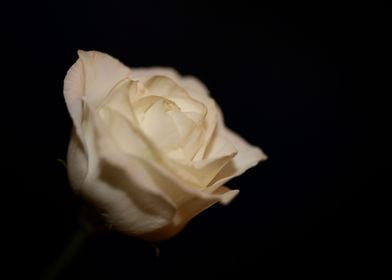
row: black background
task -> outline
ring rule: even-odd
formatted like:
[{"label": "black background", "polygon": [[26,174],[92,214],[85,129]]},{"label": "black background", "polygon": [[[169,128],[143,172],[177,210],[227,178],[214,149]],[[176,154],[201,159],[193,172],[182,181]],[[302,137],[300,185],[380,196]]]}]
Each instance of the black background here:
[{"label": "black background", "polygon": [[197,1],[160,2],[144,1],[83,1],[50,1],[41,3],[14,3],[3,18],[3,67],[9,75],[5,76],[2,110],[5,147],[3,154],[6,167],[3,171],[10,179],[9,188],[16,193],[3,199],[12,205],[4,215],[12,218],[5,231],[12,234],[10,259],[15,260],[11,280],[21,273],[32,279],[38,278],[60,252],[78,226],[77,219],[80,201],[73,195],[67,184],[66,171],[55,159],[65,158],[71,125],[62,94],[63,80],[67,70],[77,58],[76,49],[97,50],[109,53],[131,67],[160,65],[173,67],[183,74],[191,74],[200,78],[223,109],[227,125],[251,142],[263,148],[270,159],[227,184],[241,190],[240,196],[227,207],[216,205],[197,217],[176,237],[160,244],[161,257],[157,259],[151,246],[134,238],[112,233],[90,238],[63,279],[139,279],[148,277],[183,279],[195,278],[220,279],[226,277],[265,278],[282,276],[303,277],[370,275],[381,271],[386,262],[381,256],[384,250],[384,209],[379,188],[386,185],[378,172],[387,167],[378,165],[386,154],[382,144],[387,142],[378,129],[386,119],[386,106],[378,94],[386,91],[381,84],[388,78],[383,66],[385,61],[386,11],[382,4],[371,7],[348,3],[300,4],[256,4],[246,1],[234,3],[204,3]]}]

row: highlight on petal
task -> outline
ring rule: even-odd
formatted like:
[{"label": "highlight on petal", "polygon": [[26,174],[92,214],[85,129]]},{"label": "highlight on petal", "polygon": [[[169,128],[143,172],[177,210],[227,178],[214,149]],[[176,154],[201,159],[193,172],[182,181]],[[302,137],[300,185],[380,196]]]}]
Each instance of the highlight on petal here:
[{"label": "highlight on petal", "polygon": [[259,162],[267,159],[267,157],[263,151],[258,147],[251,145],[238,135],[232,131],[225,127],[222,127],[222,134],[235,146],[238,151],[237,155],[218,173],[209,186],[208,191],[213,192],[220,186],[224,184],[231,179],[240,175],[250,168],[254,166]]},{"label": "highlight on petal", "polygon": [[130,121],[133,125],[138,126],[138,123],[135,117],[133,107],[130,101],[130,96],[136,94],[135,91],[137,91],[137,84],[138,83],[126,78],[115,85],[95,110],[99,112],[101,110],[106,108],[110,108],[112,110],[117,112]]},{"label": "highlight on petal", "polygon": [[131,75],[131,70],[116,59],[104,53],[93,51],[86,52],[79,50],[78,54],[83,66],[84,88],[84,94],[86,99],[92,107],[98,106],[114,86],[120,81]]},{"label": "highlight on petal", "polygon": [[96,51],[85,51],[79,50],[78,52],[79,58],[71,68],[67,72],[64,82],[64,96],[68,110],[75,126],[77,134],[83,140],[81,124],[84,117],[83,99],[88,101],[91,107],[96,107],[110,91],[115,84],[126,77],[130,75],[130,69],[125,66],[116,59],[104,53]]},{"label": "highlight on petal", "polygon": [[152,148],[148,140],[141,134],[139,130],[134,127],[129,120],[124,117],[121,113],[110,108],[104,108],[99,111],[100,118],[105,125],[107,129],[108,137],[112,137],[113,141],[116,143],[123,153],[140,157],[156,158]]},{"label": "highlight on petal", "polygon": [[143,166],[142,162],[136,157],[128,155],[118,148],[118,145],[110,138],[106,127],[97,115],[92,114],[91,122],[94,123],[96,144],[99,158],[99,165],[96,172],[92,174],[87,178],[82,190],[85,197],[95,204],[108,221],[118,230],[128,234],[139,235],[156,230],[170,223],[175,213],[175,207],[171,201],[165,196],[151,176]]},{"label": "highlight on petal", "polygon": [[181,160],[174,160],[167,164],[171,165],[177,174],[186,180],[193,183],[197,186],[202,189],[208,186],[212,180],[220,171],[237,153],[237,151],[233,145],[222,137],[215,137],[215,138],[212,144],[209,153],[209,157],[205,159],[197,160],[193,160],[189,162]]},{"label": "highlight on petal", "polygon": [[178,147],[180,140],[180,133],[177,128],[177,126],[173,119],[170,115],[168,111],[178,110],[175,104],[165,98],[158,98],[154,100],[139,120],[140,125],[142,128],[144,133],[160,148],[165,151]]}]

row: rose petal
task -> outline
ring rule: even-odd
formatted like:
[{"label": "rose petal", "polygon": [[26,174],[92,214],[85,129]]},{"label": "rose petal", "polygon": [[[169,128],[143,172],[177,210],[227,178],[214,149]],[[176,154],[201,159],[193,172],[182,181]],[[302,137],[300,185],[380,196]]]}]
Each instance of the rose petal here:
[{"label": "rose petal", "polygon": [[[174,161],[167,163],[173,167],[176,173],[177,173],[185,179],[190,181],[202,188],[207,187],[216,176],[231,160],[238,152],[235,146],[222,135],[217,134],[213,137],[206,150],[205,159],[194,159],[189,162],[187,156],[183,159],[172,159]],[[197,131],[195,128],[193,132]]]},{"label": "rose petal", "polygon": [[99,111],[105,108],[109,108],[114,111],[116,111],[129,121],[136,127],[139,125],[137,120],[135,114],[133,107],[130,102],[130,96],[135,94],[138,89],[137,82],[131,80],[126,78],[114,86],[101,103],[95,110]]},{"label": "rose petal", "polygon": [[[150,233],[144,235],[145,238],[151,240],[162,240],[167,239],[173,236],[183,229],[190,220],[197,215],[211,206],[217,202],[213,200],[205,200],[193,199],[185,203],[177,211],[172,223],[162,228]],[[225,187],[220,187],[213,196],[220,196],[220,202],[225,205],[229,203],[234,197],[238,195],[239,191],[237,190],[231,190]]]},{"label": "rose petal", "polygon": [[77,134],[75,129],[73,129],[72,132],[67,154],[67,171],[71,186],[77,194],[79,192],[84,182],[87,175],[88,169],[88,161],[87,154],[84,148],[79,136]]},{"label": "rose petal", "polygon": [[208,186],[208,191],[213,192],[220,186],[224,184],[231,179],[242,174],[248,169],[256,165],[259,161],[266,160],[267,157],[260,148],[257,147],[250,144],[238,135],[232,131],[225,127],[221,127],[221,134],[223,135],[235,146],[238,151],[237,155],[220,171],[212,181],[209,187]]},{"label": "rose petal", "polygon": [[189,96],[187,92],[171,79],[167,77],[163,76],[154,76],[150,78],[144,83],[146,88],[148,89],[151,95],[154,95],[168,98],[173,97],[182,97],[189,98]]},{"label": "rose petal", "polygon": [[[164,88],[167,90],[164,95],[171,98],[179,97],[184,95],[183,89],[186,89],[185,94],[190,96],[195,101],[192,106],[199,107],[201,103],[205,109],[202,110],[206,113],[195,115],[189,113],[189,117],[193,117],[197,120],[200,120],[202,115],[205,120],[204,144],[198,148],[198,153],[194,156],[195,160],[200,160],[204,158],[204,154],[210,140],[213,135],[216,126],[217,116],[216,104],[209,96],[207,88],[196,78],[192,76],[188,76],[181,78],[177,72],[174,69],[161,67],[154,67],[150,68],[140,68],[132,69],[132,78],[134,79],[152,83],[153,89],[151,91],[158,95],[163,95],[160,91],[163,89],[162,84],[167,83]],[[184,88],[177,88],[174,93],[168,92],[168,89],[178,87],[178,85]],[[188,112],[192,110],[189,108],[184,108]],[[193,107],[193,112],[197,111],[200,112],[200,109],[195,110]],[[154,77],[151,79],[152,76],[161,76],[159,77]],[[187,154],[194,154],[193,152]]]},{"label": "rose petal", "polygon": [[180,83],[182,87],[184,87],[187,91],[192,97],[193,98],[197,100],[202,101],[201,98],[209,97],[209,92],[207,88],[200,80],[193,76],[186,76],[181,79]]},{"label": "rose petal", "polygon": [[142,119],[139,121],[144,133],[147,135],[150,140],[154,142],[157,146],[166,151],[177,148],[181,140],[180,133],[177,128],[177,126],[173,119],[167,111],[175,110],[175,104],[168,100],[164,98],[159,98],[159,100],[155,100],[152,104],[147,110],[144,114]]},{"label": "rose petal", "polygon": [[90,122],[94,124],[96,142],[94,144],[99,162],[95,172],[90,174],[83,185],[81,193],[101,210],[108,222],[112,224],[120,231],[134,235],[141,235],[147,232],[153,231],[170,223],[175,213],[175,206],[166,196],[144,167],[143,162],[136,157],[125,154],[108,135],[107,128],[96,114],[91,114]]},{"label": "rose petal", "polygon": [[115,58],[103,53],[95,51],[90,51],[88,52],[79,50],[78,52],[79,58],[73,66],[68,71],[64,81],[64,95],[67,106],[77,132],[77,133],[83,142],[82,130],[81,128],[83,116],[83,107],[82,98],[85,98],[93,108],[97,106],[110,91],[116,83],[130,75],[130,69],[125,66]]},{"label": "rose petal", "polygon": [[202,119],[206,114],[207,112],[207,108],[201,103],[189,97],[169,97],[169,99],[175,103],[181,110],[182,112],[187,113],[191,113],[198,114],[201,115],[197,117],[198,120]]},{"label": "rose petal", "polygon": [[103,108],[99,111],[99,115],[113,139],[120,148],[124,152],[130,155],[141,157],[145,157],[153,159],[156,159],[155,155],[153,152],[154,149],[146,138],[136,128],[132,126],[131,122],[120,113],[119,112],[107,107],[108,108]]},{"label": "rose petal", "polygon": [[214,100],[208,96],[204,94],[193,94],[190,92],[191,96],[206,107],[206,114],[204,120],[204,136],[203,145],[199,149],[197,153],[194,158],[194,160],[201,160],[206,158],[206,151],[213,136],[217,123],[218,114],[217,110],[217,106]]},{"label": "rose petal", "polygon": [[84,95],[84,88],[83,69],[82,64],[79,59],[68,71],[64,81],[64,96],[67,107],[74,125],[76,134],[83,139],[82,125],[83,114],[82,99]]},{"label": "rose petal", "polygon": [[237,190],[231,190],[225,187],[221,187],[214,193],[207,193],[194,188],[188,184],[180,181],[169,172],[154,162],[146,163],[145,168],[149,170],[149,173],[153,176],[167,196],[170,197],[177,207],[176,214],[173,218],[172,222],[167,226],[145,236],[146,238],[153,239],[165,239],[170,237],[178,232],[195,216],[209,207],[218,202],[222,204],[227,204],[240,192]]},{"label": "rose petal", "polygon": [[132,79],[137,80],[144,82],[154,76],[162,76],[167,77],[173,80],[178,83],[181,81],[181,77],[175,69],[167,67],[140,67],[138,68],[133,68],[132,71]]},{"label": "rose petal", "polygon": [[132,68],[132,78],[136,80],[140,80],[144,82],[153,76],[164,76],[169,78],[173,80],[182,87],[186,89],[187,92],[191,94],[193,99],[200,100],[196,97],[203,94],[205,98],[209,96],[209,91],[205,86],[200,80],[193,76],[185,76],[181,77],[175,69],[167,67],[142,67],[138,68]]},{"label": "rose petal", "polygon": [[104,53],[93,51],[87,52],[79,50],[78,53],[83,66],[83,74],[85,83],[84,94],[86,99],[91,107],[94,108],[99,105],[115,85],[120,81],[131,75],[131,70],[116,59]]},{"label": "rose petal", "polygon": [[202,126],[200,125],[195,125],[188,136],[183,139],[182,144],[179,148],[182,156],[178,157],[172,157],[177,160],[180,164],[185,165],[189,164],[195,156],[195,155],[198,151],[203,143],[204,139],[204,130]]},{"label": "rose petal", "polygon": [[180,145],[185,144],[184,142],[186,139],[195,128],[197,124],[195,124],[194,120],[190,118],[187,114],[180,111],[176,111],[172,110],[174,111],[169,111],[168,113],[174,122],[180,135],[180,140],[181,138]]}]

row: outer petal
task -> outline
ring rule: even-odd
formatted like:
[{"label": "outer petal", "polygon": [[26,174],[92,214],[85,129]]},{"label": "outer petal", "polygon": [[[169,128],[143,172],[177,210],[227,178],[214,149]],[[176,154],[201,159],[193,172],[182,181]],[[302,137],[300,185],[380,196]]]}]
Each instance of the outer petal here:
[{"label": "outer petal", "polygon": [[236,156],[220,171],[212,181],[210,185],[207,189],[207,191],[212,192],[231,179],[242,174],[248,169],[254,166],[259,162],[268,158],[263,151],[258,147],[254,146],[250,144],[240,136],[226,127],[223,122],[223,118],[221,116],[219,126],[218,133],[230,141],[236,148],[238,152]]},{"label": "outer petal", "polygon": [[160,240],[169,238],[177,233],[195,216],[209,207],[218,202],[222,204],[227,204],[240,192],[237,190],[231,190],[225,187],[221,187],[211,193],[201,191],[190,186],[183,182],[181,182],[175,177],[165,170],[151,162],[148,162],[145,166],[158,182],[167,182],[159,185],[169,198],[170,197],[177,207],[176,213],[170,224],[146,235],[143,237],[153,240]]},{"label": "outer petal", "polygon": [[86,51],[78,51],[79,58],[73,66],[68,71],[64,81],[64,95],[66,103],[78,135],[83,138],[82,133],[81,126],[83,118],[83,108],[82,99],[85,98],[93,108],[97,106],[110,91],[116,83],[130,75],[130,69],[125,66],[116,59],[106,54],[95,51],[84,52]]},{"label": "outer petal", "polygon": [[192,97],[200,101],[201,99],[205,97],[209,97],[209,92],[207,88],[200,80],[195,77],[191,76],[186,76],[181,79],[180,83],[182,87],[183,87],[189,92]]},{"label": "outer petal", "polygon": [[[218,106],[214,103],[214,112],[218,122],[216,128],[215,134],[226,139],[234,145],[238,152],[234,158],[219,172],[210,184],[206,191],[210,192],[214,192],[221,186],[231,179],[242,174],[248,169],[254,166],[259,162],[267,159],[267,157],[261,149],[250,144],[240,136],[226,127],[224,123],[223,115]],[[191,96],[196,99],[205,104],[209,104],[211,99],[209,96],[208,90],[201,81],[194,77],[189,76],[182,79],[182,86],[187,89]]]},{"label": "outer petal", "polygon": [[73,188],[76,193],[78,193],[82,186],[87,175],[88,169],[88,161],[86,152],[80,139],[77,134],[75,128],[72,131],[70,142],[68,147],[67,160],[67,169],[71,187]]},{"label": "outer petal", "polygon": [[214,178],[231,159],[237,154],[237,150],[230,141],[228,141],[224,138],[220,136],[216,136],[213,140],[210,148],[208,152],[208,158],[200,160],[193,160],[191,163],[183,162],[179,160],[172,160],[175,170],[179,175],[196,184],[201,188],[207,187]]},{"label": "outer petal", "polygon": [[74,131],[72,135],[68,150],[67,161],[69,177],[73,188],[77,191],[79,191],[88,173],[94,171],[97,165],[97,161],[94,149],[89,143],[93,141],[91,126],[82,127],[83,123],[88,117],[88,110],[84,103],[88,100],[93,107],[103,100],[104,96],[109,93],[110,89],[123,77],[130,74],[130,70],[115,59],[106,54],[94,51],[87,52],[79,51],[79,58],[73,66],[68,71],[64,81],[64,96],[66,104],[74,125]]},{"label": "outer petal", "polygon": [[[240,192],[237,190],[231,190],[225,187],[221,187],[214,192],[210,198],[206,198],[202,199],[198,198],[192,198],[185,203],[178,209],[174,218],[170,224],[153,232],[144,235],[144,238],[151,240],[161,240],[170,238],[176,234],[195,216],[206,209],[214,204],[219,201],[223,204],[227,204]],[[219,200],[215,199],[220,196]]]},{"label": "outer petal", "polygon": [[84,88],[83,67],[81,61],[77,59],[77,61],[68,71],[64,81],[64,87],[63,91],[66,104],[74,125],[77,134],[80,138],[83,135],[81,125],[82,127],[83,111],[83,103],[82,99],[84,95]]},{"label": "outer petal", "polygon": [[127,234],[139,236],[156,230],[170,224],[175,214],[176,207],[166,196],[144,167],[143,162],[136,157],[125,154],[110,137],[104,125],[96,114],[92,113],[88,122],[94,128],[95,142],[89,144],[94,146],[98,163],[93,170],[89,172],[80,190],[80,194],[95,205],[110,224],[118,230]]},{"label": "outer petal", "polygon": [[94,108],[98,106],[116,84],[127,77],[131,75],[131,70],[116,59],[106,54],[95,51],[84,52],[86,51],[77,51],[83,66],[84,92],[85,97],[91,107]]}]

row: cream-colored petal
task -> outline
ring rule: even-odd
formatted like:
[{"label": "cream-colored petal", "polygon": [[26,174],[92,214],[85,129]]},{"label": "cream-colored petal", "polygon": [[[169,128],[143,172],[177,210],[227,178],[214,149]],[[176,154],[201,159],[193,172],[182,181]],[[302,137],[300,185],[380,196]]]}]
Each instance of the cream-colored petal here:
[{"label": "cream-colored petal", "polygon": [[209,92],[207,88],[200,80],[195,77],[191,76],[186,76],[181,79],[180,84],[183,87],[187,90],[194,99],[201,101],[201,98],[209,97]]},{"label": "cream-colored petal", "polygon": [[[191,162],[187,161],[188,158],[183,159],[173,159],[173,161],[169,163],[181,177],[195,184],[201,188],[207,187],[216,176],[231,160],[237,154],[237,150],[233,144],[224,137],[220,135],[215,135],[212,140],[207,150],[205,159],[193,159]],[[196,128],[193,132],[197,132]]]},{"label": "cream-colored petal", "polygon": [[[151,68],[137,68],[132,70],[132,78],[146,82],[150,92],[153,94],[167,97],[175,101],[180,108],[182,103],[183,105],[182,111],[189,113],[189,117],[200,120],[205,118],[204,131],[204,140],[201,146],[197,147],[198,151],[195,157],[196,160],[200,160],[204,158],[205,151],[211,138],[212,138],[215,129],[217,118],[217,113],[215,101],[209,97],[207,88],[195,77],[189,76],[181,78],[175,70],[169,68],[157,67]],[[181,103],[181,97],[188,97],[188,102]],[[199,114],[191,114],[195,112],[199,112]],[[157,77],[150,77],[157,75]]]},{"label": "cream-colored petal", "polygon": [[254,166],[259,162],[268,158],[259,147],[254,146],[250,144],[240,136],[234,132],[225,127],[221,127],[221,134],[225,136],[236,148],[238,151],[237,155],[220,171],[212,181],[208,190],[212,192],[216,190],[220,186],[224,184],[231,179],[242,174],[248,169]]},{"label": "cream-colored petal", "polygon": [[129,121],[136,127],[139,125],[135,115],[133,107],[130,101],[130,95],[137,95],[136,91],[138,90],[137,82],[131,80],[126,78],[114,86],[101,103],[95,110],[99,111],[106,108],[110,108],[112,110],[116,111]]},{"label": "cream-colored petal", "polygon": [[128,119],[119,112],[108,107],[106,107],[101,109],[98,113],[103,123],[105,124],[107,132],[111,135],[113,139],[123,152],[132,155],[139,157],[144,157],[156,160],[156,156],[155,149],[145,136],[136,128],[132,124]]},{"label": "cream-colored petal", "polygon": [[[154,240],[162,240],[167,239],[173,236],[183,229],[191,219],[217,202],[217,200],[213,199],[191,199],[182,205],[177,211],[175,216],[172,221],[172,223],[162,228],[143,236],[147,239]],[[225,187],[221,187],[212,195],[220,198],[219,200],[221,204],[227,205],[233,199],[238,195],[239,191],[237,190],[231,190]]]},{"label": "cream-colored petal", "polygon": [[165,76],[153,76],[150,78],[144,83],[146,88],[148,89],[151,95],[154,95],[168,98],[173,97],[177,97],[181,98],[182,97],[189,98],[189,97],[188,93],[173,80]]},{"label": "cream-colored petal", "polygon": [[209,96],[209,92],[207,88],[200,80],[195,77],[191,76],[186,76],[181,79],[180,84],[188,93],[193,99],[203,104],[207,109],[207,113],[205,117],[205,126],[204,145],[201,146],[198,152],[195,157],[195,160],[200,160],[205,158],[205,153],[207,148],[214,133],[216,127],[218,116],[219,115],[217,105],[213,99]]},{"label": "cream-colored petal", "polygon": [[199,97],[199,100],[205,105],[207,110],[207,114],[205,115],[204,120],[203,127],[204,125],[204,137],[202,146],[199,149],[196,155],[195,156],[194,160],[202,160],[206,158],[207,157],[206,153],[211,141],[212,141],[216,127],[218,119],[218,116],[217,107],[215,103],[212,99],[207,96],[203,97]]},{"label": "cream-colored petal", "polygon": [[201,164],[205,161],[207,162],[215,160],[228,155],[232,155],[233,156],[237,154],[238,152],[237,148],[226,135],[221,135],[223,134],[216,133],[212,138],[206,150],[205,154],[204,159],[199,161]]},{"label": "cream-colored petal", "polygon": [[206,159],[198,160],[194,160],[188,164],[185,162],[178,161],[174,161],[176,170],[182,176],[188,180],[202,187],[207,187],[214,178],[237,153],[236,148],[232,145],[230,141],[221,136],[215,136],[208,150]]},{"label": "cream-colored petal", "polygon": [[221,195],[221,198],[220,203],[224,205],[226,205],[230,203],[239,193],[241,191],[234,189],[236,190],[233,190],[225,186],[222,186],[218,188],[212,193],[215,195]]},{"label": "cream-colored petal", "polygon": [[141,235],[159,229],[170,223],[175,214],[176,208],[170,198],[166,196],[152,176],[143,165],[143,161],[136,157],[130,156],[124,153],[109,136],[107,129],[98,116],[93,114],[91,122],[94,123],[97,155],[99,159],[99,164],[96,171],[89,174],[80,193],[97,206],[101,213],[113,227],[122,232],[133,235]]},{"label": "cream-colored petal", "polygon": [[192,132],[196,129],[197,124],[185,114],[183,112],[177,111],[170,111],[168,113],[174,122],[177,128],[177,130],[179,134],[179,148],[183,148]]},{"label": "cream-colored petal", "polygon": [[84,142],[84,138],[82,130],[82,123],[83,119],[87,118],[84,106],[83,99],[87,100],[93,108],[97,106],[110,91],[113,86],[119,81],[130,75],[130,70],[119,61],[106,54],[95,51],[84,52],[86,51],[78,51],[79,58],[68,71],[64,81],[64,96],[68,110],[70,114],[77,133],[83,143]]},{"label": "cream-colored petal", "polygon": [[64,89],[63,89],[65,101],[70,115],[74,125],[76,134],[79,136],[82,143],[84,140],[82,129],[83,111],[83,103],[82,99],[84,95],[85,82],[83,76],[83,65],[79,59],[68,71],[65,78],[64,83]]},{"label": "cream-colored petal", "polygon": [[182,112],[187,112],[200,114],[202,116],[199,118],[203,118],[206,114],[207,112],[207,108],[201,103],[189,97],[167,97],[172,101],[179,107]]},{"label": "cream-colored petal", "polygon": [[[184,156],[182,157],[180,161],[184,163],[181,164],[187,165],[188,164],[194,159],[195,155],[198,151],[202,145],[204,140],[204,128],[200,125],[195,125],[188,136],[183,140],[180,147],[181,151],[181,152]],[[176,158],[179,159],[181,158]]]},{"label": "cream-colored petal", "polygon": [[100,104],[115,85],[120,81],[131,75],[131,70],[116,59],[107,54],[95,51],[82,51],[78,51],[79,61],[82,65],[81,69],[83,72],[79,74],[82,78],[84,82],[83,94],[91,107],[96,108]]},{"label": "cream-colored petal", "polygon": [[191,95],[193,99],[199,100],[198,95],[204,95],[204,97],[209,96],[208,88],[203,84],[200,80],[193,76],[185,76],[181,77],[175,69],[167,67],[141,67],[139,68],[132,68],[132,78],[136,80],[147,81],[150,77],[155,76],[164,76],[169,78],[173,80],[182,87],[186,89]]},{"label": "cream-colored petal", "polygon": [[175,69],[167,67],[141,67],[139,68],[133,68],[132,71],[132,79],[139,80],[143,82],[147,81],[149,79],[154,76],[164,76],[169,78],[177,82],[178,84],[181,80],[181,77]]},{"label": "cream-colored petal", "polygon": [[181,141],[180,133],[177,128],[177,126],[172,117],[170,115],[168,111],[175,110],[175,104],[165,98],[161,98],[152,104],[147,110],[144,114],[142,120],[139,121],[141,127],[143,131],[152,142],[160,148],[166,151],[173,149],[176,149]]},{"label": "cream-colored petal", "polygon": [[229,155],[225,156],[212,160],[205,160],[193,163],[189,165],[180,161],[173,160],[173,162],[168,164],[170,164],[172,168],[176,173],[184,179],[196,185],[201,189],[207,187],[210,183],[225,165],[233,158],[234,154]]},{"label": "cream-colored petal", "polygon": [[132,105],[139,101],[141,99],[148,96],[149,94],[148,90],[144,85],[143,83],[137,80],[135,80],[132,76],[132,81],[134,81],[135,90],[132,90],[130,93],[130,102]]},{"label": "cream-colored petal", "polygon": [[88,172],[88,159],[86,150],[83,146],[83,144],[80,139],[76,132],[75,127],[72,131],[69,146],[68,145],[67,159],[66,161],[67,165],[68,179],[69,177],[70,185],[77,194],[82,187]]}]

